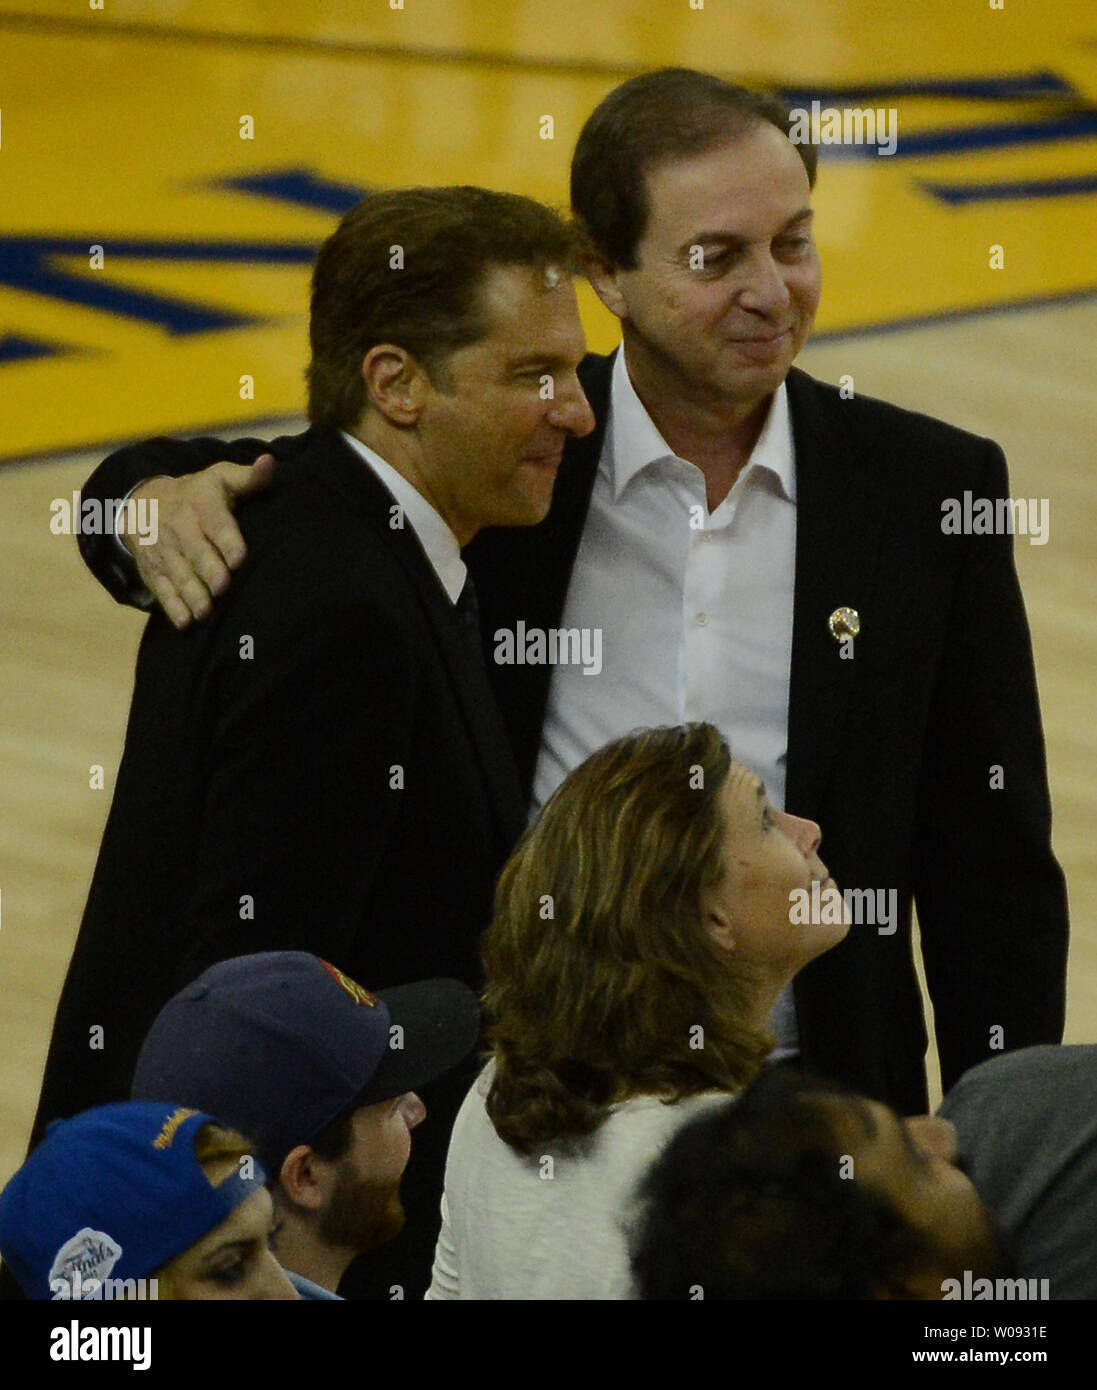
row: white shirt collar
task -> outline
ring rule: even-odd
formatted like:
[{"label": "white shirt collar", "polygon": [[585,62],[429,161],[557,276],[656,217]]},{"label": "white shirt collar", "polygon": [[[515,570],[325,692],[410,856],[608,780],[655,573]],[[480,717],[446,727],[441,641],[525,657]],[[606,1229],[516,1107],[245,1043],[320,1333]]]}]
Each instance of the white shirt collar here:
[{"label": "white shirt collar", "polygon": [[[628,374],[623,344],[614,361],[611,389],[611,473],[615,502],[638,473],[652,464],[678,457],[663,438],[637,394]],[[786,384],[782,382],[774,394],[763,428],[742,474],[752,467],[764,468],[775,475],[786,498],[795,503],[796,491],[793,439]]]},{"label": "white shirt collar", "polygon": [[466,567],[461,558],[457,538],[438,512],[406,478],[361,441],[345,431],[341,431],[343,439],[362,458],[401,507],[405,517],[420,542],[435,573],[451,602],[456,603],[466,580]]}]

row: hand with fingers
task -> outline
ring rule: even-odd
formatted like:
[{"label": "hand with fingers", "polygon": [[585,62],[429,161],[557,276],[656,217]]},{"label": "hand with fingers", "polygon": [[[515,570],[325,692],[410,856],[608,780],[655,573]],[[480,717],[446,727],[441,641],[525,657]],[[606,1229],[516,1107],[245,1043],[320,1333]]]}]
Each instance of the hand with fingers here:
[{"label": "hand with fingers", "polygon": [[231,571],[239,568],[246,555],[245,542],[232,512],[238,501],[266,489],[273,475],[275,458],[269,453],[260,455],[251,466],[222,461],[198,472],[177,477],[153,477],[134,491],[134,498],[156,501],[157,537],[155,544],[143,544],[137,532],[120,537],[135,561],[141,579],[175,627],[181,630],[209,615],[213,599],[224,593],[231,581]]}]

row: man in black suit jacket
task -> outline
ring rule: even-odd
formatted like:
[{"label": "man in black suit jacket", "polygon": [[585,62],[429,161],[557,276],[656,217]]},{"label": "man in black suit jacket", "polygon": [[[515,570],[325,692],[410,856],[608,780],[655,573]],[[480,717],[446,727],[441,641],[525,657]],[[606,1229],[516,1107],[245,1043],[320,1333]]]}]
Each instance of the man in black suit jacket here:
[{"label": "man in black suit jacket", "polygon": [[[775,735],[787,737],[785,807],[822,825],[828,863],[843,888],[893,893],[896,913],[886,932],[863,922],[795,982],[795,1013],[802,1064],[910,1113],[926,1109],[925,1030],[911,949],[911,901],[916,897],[944,1083],[995,1052],[1062,1037],[1067,920],[1063,878],[1050,850],[1050,807],[1031,649],[1008,534],[944,535],[941,502],[952,497],[1004,498],[1009,493],[1004,458],[994,443],[867,398],[848,399],[790,366],[811,328],[821,286],[809,202],[816,151],[788,143],[787,111],[704,74],[671,69],[633,79],[610,94],[583,128],[572,165],[572,201],[590,236],[592,285],[622,323],[629,384],[679,470],[700,472],[710,519],[747,468],[782,384],[787,394],[795,467],[795,585],[788,642],[787,727],[775,700],[769,712]],[[485,649],[491,655],[499,633],[559,628],[588,521],[613,406],[610,360],[588,357],[581,375],[599,421],[598,432],[568,447],[548,519],[529,531],[485,530],[466,554],[477,584]],[[551,666],[488,663],[526,791],[532,788],[550,706]],[[204,570],[204,585],[179,554],[155,562],[177,570],[176,582],[150,575],[165,591],[190,585],[189,611],[200,617],[228,575],[200,546],[183,547]],[[127,470],[105,464],[88,490],[119,495],[160,468],[153,456]],[[627,550],[609,546],[600,558],[626,573]],[[100,563],[97,572],[120,598],[126,584]],[[178,473],[207,461],[194,455],[163,471]]]},{"label": "man in black suit jacket", "polygon": [[[483,524],[533,524],[545,516],[565,439],[594,427],[575,372],[585,348],[571,276],[574,234],[556,214],[525,198],[473,189],[413,189],[373,195],[347,216],[320,252],[313,278],[309,431],[274,443],[280,464],[273,486],[249,510],[249,558],[210,623],[181,634],[154,611],[141,644],[124,756],[80,933],[61,997],[35,1127],[90,1106],[127,1097],[138,1049],[161,1005],[210,963],[251,951],[308,949],[362,982],[390,987],[429,975],[479,983],[477,939],[490,919],[494,879],[523,824],[524,802],[469,616],[460,550]],[[458,1078],[423,1097],[435,1110],[407,1174],[408,1233],[419,1237],[417,1280],[428,1280],[449,1121],[464,1088]],[[404,1282],[391,1251],[385,1251],[386,1286]],[[212,460],[224,447],[198,443]]]},{"label": "man in black suit jacket", "polygon": [[[802,1065],[912,1114],[926,1111],[925,1029],[910,943],[910,901],[916,896],[944,1086],[997,1050],[1061,1038],[1066,934],[1064,883],[1049,846],[1050,813],[1036,688],[1027,626],[1007,535],[960,538],[940,533],[943,496],[1004,497],[1009,493],[1004,459],[996,444],[870,398],[843,401],[838,391],[793,368],[787,379],[797,464],[796,580],[789,696],[787,809],[821,825],[828,868],[841,887],[888,887],[897,890],[898,929],[887,934],[863,924],[798,975],[794,986]],[[604,440],[613,358],[590,356],[579,374],[600,425],[595,433],[569,446],[547,521],[528,532],[485,530],[465,554],[477,585],[486,650],[497,631],[559,628]],[[525,788],[532,787],[553,668],[544,664],[492,664],[489,669]],[[866,622],[853,660],[844,660],[827,624],[830,613],[852,601]],[[993,765],[1007,770],[1002,787],[994,787]]]}]

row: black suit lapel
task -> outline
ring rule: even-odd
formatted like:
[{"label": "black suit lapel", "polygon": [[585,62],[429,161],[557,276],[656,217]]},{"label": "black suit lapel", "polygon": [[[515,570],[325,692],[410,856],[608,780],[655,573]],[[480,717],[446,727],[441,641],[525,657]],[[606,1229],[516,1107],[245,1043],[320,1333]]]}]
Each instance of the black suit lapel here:
[{"label": "black suit lapel", "polygon": [[[860,667],[858,654],[882,635],[873,629],[874,595],[878,579],[887,491],[882,473],[889,461],[863,458],[851,422],[854,405],[795,368],[787,380],[795,447],[797,491],[797,532],[793,635],[789,693],[787,807],[792,813],[811,816],[819,804],[830,766],[841,750],[846,706]],[[842,659],[842,645],[827,628],[830,615],[843,605],[858,611],[862,629],[852,645],[853,657]]]},{"label": "black suit lapel", "polygon": [[411,525],[395,528],[389,525],[395,500],[372,471],[359,459],[334,430],[317,429],[309,443],[324,480],[350,502],[368,521],[379,540],[386,545],[407,576],[431,626],[442,662],[474,747],[498,819],[502,844],[508,852],[525,826],[525,803],[507,736],[480,655],[466,627],[438,579]]}]

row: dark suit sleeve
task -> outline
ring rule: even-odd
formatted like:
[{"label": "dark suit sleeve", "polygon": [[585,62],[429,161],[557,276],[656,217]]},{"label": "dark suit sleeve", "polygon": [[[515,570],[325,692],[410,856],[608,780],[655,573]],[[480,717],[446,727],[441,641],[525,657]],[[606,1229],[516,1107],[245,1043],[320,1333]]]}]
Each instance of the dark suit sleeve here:
[{"label": "dark suit sleeve", "polygon": [[362,935],[366,907],[402,797],[393,767],[410,772],[417,693],[416,665],[395,617],[361,602],[324,601],[309,592],[308,578],[274,556],[283,566],[277,591],[266,588],[235,608],[215,642],[212,678],[220,686],[220,717],[210,746],[189,923],[193,929],[183,969],[183,981],[217,960],[253,951],[307,948],[339,965],[345,961],[348,942]]},{"label": "dark suit sleeve", "polygon": [[[103,461],[88,479],[82,490],[82,497],[104,503],[109,499],[120,500],[142,481],[157,475],[175,477],[200,470],[218,461],[250,463],[270,446],[261,440],[245,439],[229,442],[208,438],[185,441],[158,438],[118,450]],[[147,607],[148,598],[132,560],[122,553],[113,535],[81,534],[78,539],[81,555],[95,577],[118,602],[137,607]]]},{"label": "dark suit sleeve", "polygon": [[[1064,1017],[1068,922],[1064,879],[1050,847],[1051,818],[1044,745],[1030,637],[1013,559],[1013,537],[1008,534],[942,537],[945,542],[967,548],[950,612],[939,615],[948,628],[925,741],[926,755],[920,786],[915,864],[915,894],[945,1091],[964,1070],[1004,1050],[1061,1040]],[[1007,469],[1001,450],[987,440],[982,485],[975,497],[1008,497]]]}]

